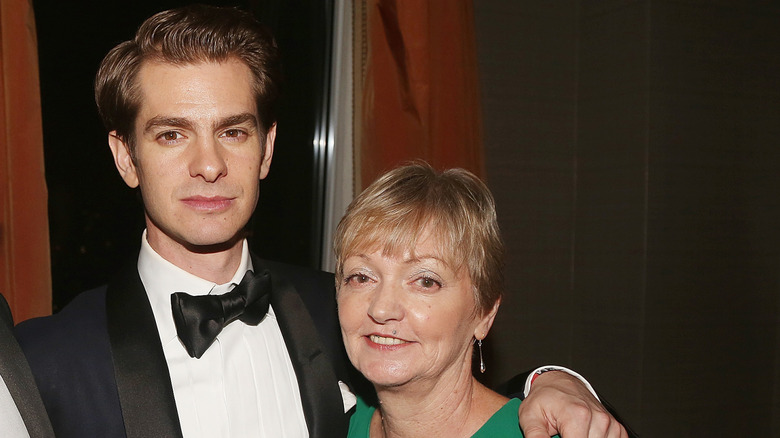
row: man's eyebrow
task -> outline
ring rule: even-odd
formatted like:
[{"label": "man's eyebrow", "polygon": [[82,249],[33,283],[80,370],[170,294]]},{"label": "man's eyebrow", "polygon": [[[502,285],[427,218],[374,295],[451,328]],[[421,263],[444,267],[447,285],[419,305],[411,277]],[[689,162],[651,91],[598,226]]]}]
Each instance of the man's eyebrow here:
[{"label": "man's eyebrow", "polygon": [[[144,127],[144,132],[148,132],[154,128],[163,127],[173,127],[194,130],[194,125],[188,118],[157,116],[147,121]],[[248,122],[255,128],[258,124],[257,119],[255,115],[247,112],[233,115],[223,118],[215,123],[214,129],[219,129]]]},{"label": "man's eyebrow", "polygon": [[188,119],[176,117],[157,116],[147,121],[144,128],[144,132],[148,132],[154,128],[163,127],[175,127],[187,129],[192,129],[193,125]]},{"label": "man's eyebrow", "polygon": [[242,113],[240,114],[232,115],[222,119],[218,121],[215,125],[214,129],[219,129],[248,122],[255,128],[258,124],[257,119],[255,115],[251,113]]}]

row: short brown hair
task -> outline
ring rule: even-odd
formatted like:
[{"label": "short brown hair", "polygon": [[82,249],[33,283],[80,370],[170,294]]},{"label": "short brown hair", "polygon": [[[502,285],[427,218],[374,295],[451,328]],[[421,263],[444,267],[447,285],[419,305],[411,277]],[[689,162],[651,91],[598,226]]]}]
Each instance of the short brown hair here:
[{"label": "short brown hair", "polygon": [[225,8],[203,5],[191,5],[158,13],[144,21],[133,38],[114,47],[104,58],[97,73],[95,83],[95,98],[99,113],[107,130],[116,131],[118,136],[132,146],[134,142],[134,123],[141,105],[137,77],[143,62],[150,61],[179,65],[206,62],[224,62],[232,58],[240,59],[249,67],[254,77],[253,87],[261,126],[266,133],[276,120],[275,115],[281,79],[281,68],[277,46],[271,34],[250,13],[233,8]]},{"label": "short brown hair", "polygon": [[494,198],[485,184],[473,174],[463,169],[450,169],[439,173],[426,163],[415,163],[394,169],[380,177],[352,201],[337,228],[334,243],[337,289],[342,284],[344,260],[362,250],[381,249],[386,254],[397,254],[405,249],[413,250],[419,238],[428,227],[432,227],[444,250],[445,261],[456,269],[466,268],[473,285],[477,312],[482,315],[490,311],[503,294],[503,264],[504,248],[497,221]]}]

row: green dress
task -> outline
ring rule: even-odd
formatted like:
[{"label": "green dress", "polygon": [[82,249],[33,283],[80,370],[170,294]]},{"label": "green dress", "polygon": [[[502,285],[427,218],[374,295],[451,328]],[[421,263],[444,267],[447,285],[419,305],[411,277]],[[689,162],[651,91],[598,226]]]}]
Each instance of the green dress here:
[{"label": "green dress", "polygon": [[[522,438],[523,436],[518,423],[518,411],[521,401],[516,398],[511,399],[490,418],[471,438]],[[369,438],[370,424],[375,408],[366,404],[362,398],[358,397],[355,413],[351,416],[349,429],[348,438]]]}]

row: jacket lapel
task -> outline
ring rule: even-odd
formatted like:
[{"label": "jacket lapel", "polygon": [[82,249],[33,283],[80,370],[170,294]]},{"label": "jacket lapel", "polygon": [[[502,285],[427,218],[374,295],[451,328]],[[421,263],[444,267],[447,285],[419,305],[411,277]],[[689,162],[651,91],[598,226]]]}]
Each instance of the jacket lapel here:
[{"label": "jacket lapel", "polygon": [[152,310],[135,264],[130,264],[108,286],[106,300],[108,330],[111,345],[115,376],[120,400],[127,438],[162,437],[182,437],[180,425],[168,369],[160,341]]},{"label": "jacket lapel", "polygon": [[[281,331],[296,374],[305,416],[311,438],[347,436],[347,422],[337,378],[330,361],[324,351],[318,333],[304,304],[294,287],[287,281],[272,271],[272,281],[271,304],[274,308]],[[263,265],[253,259],[253,263],[257,270]]]},{"label": "jacket lapel", "polygon": [[38,392],[36,384],[26,360],[11,331],[12,322],[10,316],[10,311],[4,298],[0,294],[0,312],[7,313],[7,319],[0,320],[0,352],[3,356],[0,360],[0,373],[13,400],[31,437],[55,437],[44,406]]},{"label": "jacket lapel", "polygon": [[[168,370],[151,307],[137,271],[137,267],[133,264],[122,271],[108,286],[106,301],[109,336],[114,364],[114,369],[127,438],[162,437],[182,437],[181,430]],[[297,377],[303,408],[311,438],[347,436],[347,417],[343,411],[343,404],[337,378],[329,359],[323,349],[319,336],[305,305],[294,287],[286,280],[272,271],[272,283],[271,304],[274,308]],[[253,257],[253,264],[258,270],[263,264]]]}]

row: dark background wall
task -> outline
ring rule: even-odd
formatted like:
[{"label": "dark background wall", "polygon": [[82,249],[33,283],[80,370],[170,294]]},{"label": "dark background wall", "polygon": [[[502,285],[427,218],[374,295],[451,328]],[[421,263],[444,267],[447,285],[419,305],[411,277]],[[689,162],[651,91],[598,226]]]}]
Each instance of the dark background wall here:
[{"label": "dark background wall", "polygon": [[508,296],[490,337],[495,380],[501,380],[520,368],[544,362],[569,365],[586,376],[642,436],[780,436],[780,150],[780,6],[777,2],[711,1],[570,1],[548,2],[475,0],[488,179],[497,199],[500,220],[509,249],[507,276]]},{"label": "dark background wall", "polygon": [[[780,6],[775,2],[712,1],[558,1],[474,0],[481,76],[488,183],[496,194],[500,219],[509,249],[507,276],[508,295],[490,338],[489,375],[495,382],[542,362],[568,365],[585,374],[643,436],[759,435],[780,436],[780,166]],[[103,54],[117,43],[130,37],[139,23],[153,12],[187,2],[70,2],[35,0],[38,25],[47,173],[50,201],[55,310],[81,290],[103,283],[136,248],[142,223],[140,202],[116,175],[92,98],[92,77]],[[276,230],[254,235],[255,250],[274,258],[300,264],[312,264],[318,250],[309,246],[316,228],[312,138],[318,117],[316,88],[322,84],[323,2],[209,2],[217,4],[237,4],[258,10],[274,29],[286,56],[298,54],[301,58],[285,60],[290,93],[282,117],[305,116],[282,123],[272,173],[264,184],[254,228]]]}]

